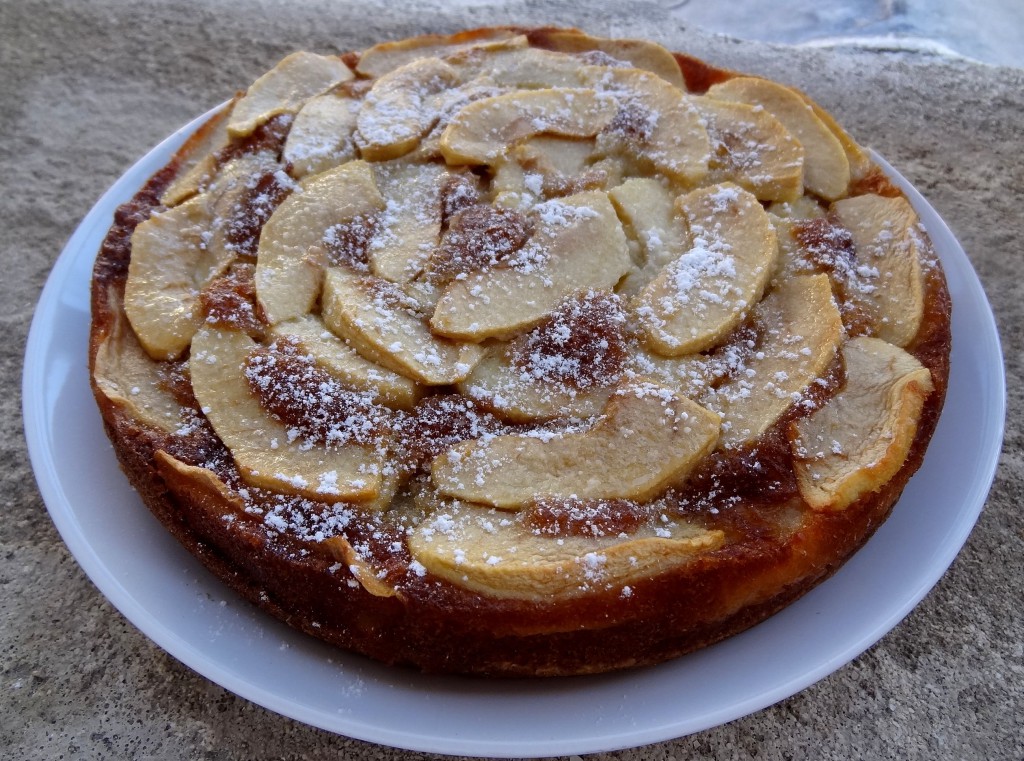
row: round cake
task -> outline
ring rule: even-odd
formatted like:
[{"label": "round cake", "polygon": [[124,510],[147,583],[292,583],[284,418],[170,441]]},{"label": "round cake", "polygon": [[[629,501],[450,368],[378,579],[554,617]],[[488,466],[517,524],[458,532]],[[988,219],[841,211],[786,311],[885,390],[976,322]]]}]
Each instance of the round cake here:
[{"label": "round cake", "polygon": [[97,257],[92,284],[91,379],[105,427],[125,473],[150,510],[199,560],[239,594],[299,630],[370,658],[429,671],[502,676],[595,673],[664,661],[715,642],[764,620],[833,573],[884,522],[924,455],[945,398],[950,344],[950,300],[940,265],[911,205],[831,116],[800,92],[769,80],[723,70],[649,42],[595,38],[574,30],[497,28],[382,43],[359,53],[289,55],[207,121],[117,215]]}]

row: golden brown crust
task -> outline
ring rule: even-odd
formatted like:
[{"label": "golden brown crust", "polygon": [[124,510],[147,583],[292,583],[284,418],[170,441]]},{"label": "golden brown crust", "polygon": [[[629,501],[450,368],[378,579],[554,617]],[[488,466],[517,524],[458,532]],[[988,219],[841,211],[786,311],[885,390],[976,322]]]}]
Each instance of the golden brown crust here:
[{"label": "golden brown crust", "polygon": [[[926,309],[918,333],[905,349],[930,370],[935,388],[925,403],[909,456],[894,478],[844,510],[826,513],[806,509],[783,465],[783,496],[767,501],[750,494],[729,514],[692,509],[686,516],[735,540],[701,553],[655,577],[631,581],[626,597],[621,586],[544,600],[487,597],[431,575],[410,573],[406,565],[385,570],[396,594],[381,594],[382,587],[360,583],[358,565],[338,562],[345,553],[324,543],[272,531],[231,496],[239,481],[230,456],[191,402],[198,422],[181,436],[147,428],[101,390],[94,375],[96,354],[115,323],[110,294],[123,294],[132,232],[158,205],[161,196],[203,139],[195,136],[117,215],[98,257],[93,276],[90,357],[94,394],[122,468],[150,510],[195,557],[240,595],[294,627],[326,641],[388,663],[410,665],[428,672],[467,673],[496,676],[586,674],[657,663],[708,645],[754,625],[792,602],[838,569],[883,524],[913,473],[919,468],[941,412],[949,371],[951,301],[941,268],[935,261],[924,269]],[[688,90],[697,94],[735,75],[685,55],[675,54]],[[852,192],[892,196],[899,193],[876,167],[855,183]],[[521,30],[540,48],[553,30]],[[784,440],[784,419],[766,434],[763,441]],[[473,30],[455,40],[465,42],[488,37],[486,30]],[[210,477],[192,477],[189,467],[208,465]],[[348,53],[342,60],[354,67],[359,57]]]}]

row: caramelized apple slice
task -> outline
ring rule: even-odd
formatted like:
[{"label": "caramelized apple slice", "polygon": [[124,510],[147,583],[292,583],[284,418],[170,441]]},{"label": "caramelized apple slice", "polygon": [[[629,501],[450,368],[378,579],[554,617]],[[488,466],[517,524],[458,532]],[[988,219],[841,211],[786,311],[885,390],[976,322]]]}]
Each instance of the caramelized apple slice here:
[{"label": "caramelized apple slice", "polygon": [[736,77],[710,87],[708,97],[760,106],[775,116],[787,131],[800,142],[804,149],[804,185],[810,191],[828,200],[834,200],[846,194],[850,181],[850,165],[845,151],[839,140],[814,112],[805,99],[789,88],[766,79],[751,77]]},{"label": "caramelized apple slice", "polygon": [[502,508],[518,509],[539,497],[594,499],[648,499],[685,476],[696,463],[713,449],[719,437],[719,416],[657,384],[637,381],[627,384],[611,397],[603,415],[592,427],[581,432],[552,435],[508,435],[461,443],[432,461],[432,481],[441,494]]},{"label": "caramelized apple slice", "polygon": [[332,228],[364,218],[371,217],[384,208],[384,202],[377,188],[372,169],[365,161],[353,161],[307,178],[300,185],[300,192],[293,193],[276,209],[263,228],[259,243],[256,282],[258,301],[270,325],[309,313],[320,292],[325,253],[325,237]]},{"label": "caramelized apple slice", "polygon": [[790,201],[799,196],[803,189],[804,161],[804,148],[783,126],[780,121],[767,111],[746,104],[729,102],[706,97],[694,97],[691,101],[702,114],[711,142],[710,170],[708,180],[712,182],[732,181],[764,201]]},{"label": "caramelized apple slice", "polygon": [[365,96],[357,121],[359,147],[364,158],[376,161],[397,158],[412,151],[437,120],[438,112],[435,102],[435,96],[458,83],[460,75],[452,66],[437,58],[424,58],[415,60],[382,76]]},{"label": "caramelized apple slice", "polygon": [[652,73],[638,69],[596,66],[587,68],[591,84],[599,93],[617,103],[619,109],[608,127],[598,138],[598,151],[608,156],[625,156],[638,166],[636,174],[647,173],[653,169],[687,188],[703,182],[708,172],[711,144],[700,113],[684,93]]},{"label": "caramelized apple slice", "polygon": [[654,350],[666,356],[678,356],[710,348],[738,325],[751,306],[759,300],[766,284],[773,273],[778,250],[775,232],[766,213],[753,195],[730,183],[696,190],[676,200],[677,207],[688,223],[692,243],[690,249],[663,268],[661,272],[637,297],[636,308],[647,341]]},{"label": "caramelized apple slice", "polygon": [[418,164],[377,165],[377,174],[380,189],[385,202],[385,212],[381,215],[379,228],[368,248],[370,269],[373,274],[397,283],[405,283],[415,278],[421,271],[425,262],[438,245],[441,232],[442,212],[440,195],[442,184],[448,174],[443,164]]},{"label": "caramelized apple slice", "polygon": [[508,41],[514,39],[522,39],[511,29],[492,28],[474,30],[451,35],[429,34],[407,39],[376,44],[362,53],[356,66],[356,71],[370,78],[378,78],[390,72],[418,59],[432,57],[442,57],[469,48],[493,42]]},{"label": "caramelized apple slice", "polygon": [[155,360],[169,360],[177,358],[184,352],[202,321],[198,306],[198,296],[204,285],[226,266],[227,262],[217,260],[206,248],[205,242],[212,220],[210,194],[203,194],[165,211],[154,214],[136,227],[131,239],[132,252],[124,294],[124,309],[135,333],[146,352]]},{"label": "caramelized apple slice", "polygon": [[569,294],[586,289],[610,290],[631,267],[625,237],[611,204],[603,192],[591,191],[544,203],[537,207],[537,232],[510,263],[450,283],[438,301],[430,323],[432,329],[440,335],[477,341],[490,337],[508,337],[537,323]]},{"label": "caramelized apple slice", "polygon": [[423,390],[414,381],[366,359],[330,331],[318,316],[306,315],[275,325],[271,331],[273,336],[296,344],[314,357],[316,364],[349,388],[371,394],[374,402],[402,409],[411,409],[422,396]]},{"label": "caramelized apple slice", "polygon": [[617,62],[625,62],[635,68],[652,72],[680,90],[685,89],[680,69],[672,53],[659,44],[644,40],[616,38],[612,39],[595,37],[574,30],[542,29],[530,34],[531,43],[547,49],[564,53],[577,54],[597,51],[606,55]]},{"label": "caramelized apple slice", "polygon": [[617,536],[574,536],[556,537],[539,535],[519,520],[510,520],[498,511],[462,503],[443,503],[437,513],[423,521],[409,534],[408,545],[413,557],[430,573],[460,587],[492,597],[544,602],[606,589],[622,588],[622,594],[630,594],[629,584],[656,577],[693,561],[695,556],[715,549],[724,543],[724,532],[701,528],[677,519],[655,527],[645,524],[625,538]]},{"label": "caramelized apple slice", "polygon": [[114,404],[127,409],[132,418],[168,433],[175,433],[183,424],[181,406],[171,393],[165,389],[155,365],[141,347],[123,314],[115,288],[108,288],[108,303],[113,319],[109,332],[97,348],[93,368],[93,381],[102,394]]},{"label": "caramelized apple slice", "polygon": [[307,175],[319,173],[357,158],[357,152],[353,138],[360,101],[342,94],[328,93],[313,98],[306,102],[297,114],[289,132],[283,150],[282,160],[291,164],[293,175],[300,178]]},{"label": "caramelized apple slice", "polygon": [[924,309],[924,283],[921,262],[928,250],[928,244],[921,231],[918,217],[909,203],[902,197],[891,198],[869,194],[836,201],[831,208],[834,216],[852,235],[857,259],[856,278],[847,284],[848,297],[869,317],[875,336],[898,346],[906,346],[918,333]]},{"label": "caramelized apple slice", "polygon": [[733,447],[758,439],[793,404],[799,401],[809,385],[825,374],[834,359],[842,338],[843,328],[840,315],[833,299],[828,275],[820,274],[793,278],[768,295],[758,306],[754,316],[761,337],[756,350],[743,370],[706,397],[710,406],[720,407],[723,419],[722,446]]},{"label": "caramelized apple slice", "polygon": [[257,346],[246,334],[232,331],[201,330],[194,337],[189,365],[194,394],[218,436],[229,449],[242,477],[250,484],[315,500],[333,502],[345,500],[366,501],[376,497],[381,487],[382,456],[370,446],[351,444],[336,447],[308,446],[302,441],[290,439],[288,426],[268,415],[250,389],[245,373],[245,362]]},{"label": "caramelized apple slice", "polygon": [[483,350],[477,345],[461,343],[432,335],[424,317],[416,313],[416,304],[393,283],[373,276],[364,276],[343,268],[329,268],[324,286],[322,311],[324,322],[338,336],[348,341],[362,356],[426,385],[447,385],[465,378],[482,356]]},{"label": "caramelized apple slice", "polygon": [[899,348],[878,339],[861,337],[846,342],[842,350],[846,373],[846,386],[818,410],[790,425],[795,470],[801,495],[808,504],[818,510],[842,510],[864,495],[873,492],[889,481],[904,464],[916,434],[924,402],[933,389],[931,374],[916,358]]},{"label": "caramelized apple slice", "polygon": [[244,95],[234,106],[227,127],[229,134],[233,137],[244,137],[250,134],[259,126],[276,115],[297,112],[308,99],[325,92],[332,87],[353,77],[351,70],[336,56],[323,56],[307,52],[297,52],[288,56],[252,84]]},{"label": "caramelized apple slice", "polygon": [[602,130],[615,115],[616,109],[612,100],[600,96],[593,90],[582,88],[551,88],[536,90],[523,90],[475,101],[466,106],[454,116],[442,135],[441,150],[448,164],[491,165],[498,163],[514,145],[536,135],[546,134],[580,138],[592,137]]}]

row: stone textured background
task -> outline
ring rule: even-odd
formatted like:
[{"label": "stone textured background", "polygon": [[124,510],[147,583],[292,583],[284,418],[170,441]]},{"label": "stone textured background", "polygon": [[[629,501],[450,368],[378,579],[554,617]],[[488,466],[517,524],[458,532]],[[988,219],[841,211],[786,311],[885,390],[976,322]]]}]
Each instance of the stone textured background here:
[{"label": "stone textured background", "polygon": [[1008,373],[1009,413],[1001,467],[981,521],[948,574],[909,617],[869,652],[802,693],[759,713],[695,736],[594,758],[636,759],[963,758],[1018,759],[1024,757],[1020,717],[1024,712],[1024,612],[1021,600],[1024,527],[1020,507],[1024,477],[1021,376],[1024,257],[1024,143],[1024,72],[927,57],[770,47],[699,35],[667,17],[656,5],[548,1],[425,3],[401,9],[383,2],[236,0],[96,0],[0,0],[0,266],[0,324],[8,337],[0,347],[0,754],[11,759],[402,759],[429,758],[328,734],[281,717],[236,697],[189,670],[149,642],[103,599],[71,558],[50,521],[33,480],[22,435],[20,386],[22,358],[33,307],[62,245],[101,193],[134,161],[173,129],[221,101],[295,48],[329,51],[360,48],[379,39],[503,22],[576,25],[596,34],[649,37],[725,66],[762,73],[802,87],[912,180],[929,198],[959,237],[984,282],[1000,325]]}]

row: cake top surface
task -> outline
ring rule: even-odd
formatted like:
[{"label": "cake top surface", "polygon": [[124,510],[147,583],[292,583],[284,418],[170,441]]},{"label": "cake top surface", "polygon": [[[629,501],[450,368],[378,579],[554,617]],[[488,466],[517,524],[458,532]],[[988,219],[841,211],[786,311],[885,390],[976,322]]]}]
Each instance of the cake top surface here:
[{"label": "cake top surface", "polygon": [[831,117],[800,93],[764,79],[723,73],[702,92],[690,90],[680,60],[654,43],[600,39],[574,32],[499,29],[381,44],[354,56],[289,55],[193,137],[150,215],[130,235],[131,258],[117,319],[97,350],[94,377],[101,392],[163,438],[161,470],[229,508],[224,520],[250,522],[297,554],[324,546],[375,596],[411,595],[431,578],[492,598],[533,601],[603,592],[629,599],[635,584],[747,540],[769,522],[776,537],[792,536],[807,513],[844,510],[888,482],[907,459],[933,376],[915,353],[925,323],[934,259],[914,212]]}]

